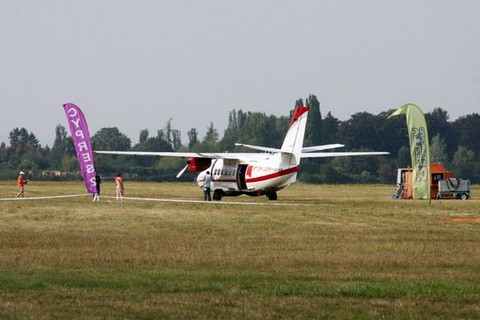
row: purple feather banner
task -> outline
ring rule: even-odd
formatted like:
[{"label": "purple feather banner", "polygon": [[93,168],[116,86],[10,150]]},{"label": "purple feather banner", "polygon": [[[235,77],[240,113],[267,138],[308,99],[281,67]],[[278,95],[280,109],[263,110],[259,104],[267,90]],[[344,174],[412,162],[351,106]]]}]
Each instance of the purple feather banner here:
[{"label": "purple feather banner", "polygon": [[68,103],[63,105],[64,109],[70,129],[79,164],[86,188],[88,192],[93,194],[96,193],[95,176],[95,170],[93,154],[93,150],[91,146],[90,136],[87,123],[83,114],[80,108],[74,104]]}]

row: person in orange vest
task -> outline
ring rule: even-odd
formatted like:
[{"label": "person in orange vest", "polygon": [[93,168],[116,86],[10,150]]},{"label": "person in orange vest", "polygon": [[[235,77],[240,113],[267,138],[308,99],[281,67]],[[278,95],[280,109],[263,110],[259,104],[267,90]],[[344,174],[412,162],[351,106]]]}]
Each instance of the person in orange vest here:
[{"label": "person in orange vest", "polygon": [[21,170],[17,179],[17,185],[19,189],[19,193],[17,194],[16,198],[23,197],[24,197],[24,187],[28,182],[28,180],[24,179],[24,172],[22,171]]},{"label": "person in orange vest", "polygon": [[124,193],[124,180],[122,176],[122,174],[118,174],[116,178],[115,177],[116,191],[116,198],[117,202],[118,200],[123,201]]}]

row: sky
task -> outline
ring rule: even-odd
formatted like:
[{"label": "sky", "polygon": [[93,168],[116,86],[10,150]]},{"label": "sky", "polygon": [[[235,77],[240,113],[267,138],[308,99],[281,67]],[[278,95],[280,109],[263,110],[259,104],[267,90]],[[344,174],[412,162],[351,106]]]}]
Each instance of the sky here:
[{"label": "sky", "polygon": [[297,99],[317,95],[323,116],[329,111],[340,120],[347,120],[352,114],[365,111],[374,114],[398,107],[408,102],[417,104],[427,113],[438,107],[447,110],[451,120],[480,111],[480,0],[418,0],[341,0],[335,1],[313,0],[244,0],[240,1],[222,0],[77,0],[0,0],[0,141],[9,144],[8,135],[12,129],[24,127],[35,134],[43,146],[53,144],[57,124],[68,127],[62,104],[70,102],[82,107],[92,135],[104,127],[116,127],[137,144],[140,130],[147,128],[152,136],[171,119],[172,128],[181,130],[183,143],[188,144],[187,132],[195,127],[202,139],[211,121],[221,136],[228,123],[228,115],[232,109],[287,116]]}]

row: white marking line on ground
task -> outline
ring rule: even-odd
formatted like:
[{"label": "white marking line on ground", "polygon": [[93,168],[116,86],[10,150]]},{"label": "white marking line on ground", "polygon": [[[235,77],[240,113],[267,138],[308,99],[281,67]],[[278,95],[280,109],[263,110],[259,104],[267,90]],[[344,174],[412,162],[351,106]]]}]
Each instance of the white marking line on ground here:
[{"label": "white marking line on ground", "polygon": [[[192,203],[215,204],[219,205],[224,204],[231,205],[229,204],[238,205],[252,205],[275,206],[309,206],[313,204],[304,204],[282,203],[270,203],[248,202],[238,202],[216,201],[187,200],[185,199],[169,199],[151,198],[129,197],[124,197],[123,200],[144,201],[166,202],[181,203]],[[87,194],[77,194],[75,195],[65,195],[49,196],[35,197],[13,198],[0,198],[0,201],[27,201],[38,200],[55,199],[91,196],[93,195]],[[101,199],[116,199],[116,197],[110,196],[102,196]]]},{"label": "white marking line on ground", "polygon": [[0,201],[18,201],[37,200],[51,199],[64,198],[81,197],[88,196],[92,196],[89,194],[77,194],[75,195],[62,195],[52,196],[32,197],[10,198],[0,198]]},{"label": "white marking line on ground", "polygon": [[[247,202],[237,202],[215,201],[205,201],[197,200],[169,199],[149,198],[129,197],[125,197],[122,199],[126,200],[147,201],[165,202],[184,203],[193,203],[216,204],[223,204],[246,205],[253,205],[276,206],[308,206],[312,204],[303,204],[281,203],[269,203]],[[116,197],[104,196],[100,198],[116,199]],[[121,202],[120,200],[117,202]]]}]

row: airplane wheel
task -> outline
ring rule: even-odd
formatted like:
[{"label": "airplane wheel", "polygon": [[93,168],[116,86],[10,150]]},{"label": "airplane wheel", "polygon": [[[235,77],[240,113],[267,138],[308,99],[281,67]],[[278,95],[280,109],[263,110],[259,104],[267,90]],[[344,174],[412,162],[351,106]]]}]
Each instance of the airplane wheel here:
[{"label": "airplane wheel", "polygon": [[266,195],[269,200],[277,200],[277,194],[274,190],[274,192],[267,193]]},{"label": "airplane wheel", "polygon": [[218,201],[220,201],[222,199],[223,193],[221,190],[214,190],[213,196],[213,200]]}]

